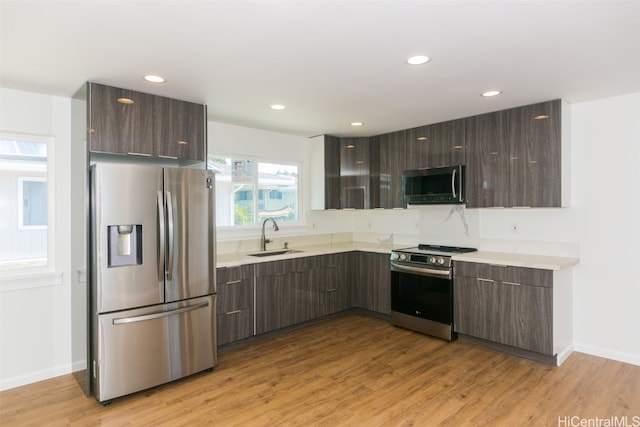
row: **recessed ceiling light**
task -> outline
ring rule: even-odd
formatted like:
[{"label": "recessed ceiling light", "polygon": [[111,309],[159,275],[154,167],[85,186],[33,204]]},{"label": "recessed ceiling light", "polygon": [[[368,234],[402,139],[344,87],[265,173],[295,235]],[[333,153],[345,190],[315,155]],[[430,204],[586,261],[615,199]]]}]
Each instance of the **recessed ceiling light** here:
[{"label": "recessed ceiling light", "polygon": [[356,145],[350,144],[343,146],[348,149],[352,149],[356,147],[354,146]]},{"label": "recessed ceiling light", "polygon": [[501,94],[501,91],[497,90],[489,90],[491,91],[487,91],[481,94],[482,97],[493,97]]},{"label": "recessed ceiling light", "polygon": [[535,120],[541,120],[548,119],[549,117],[549,115],[542,114],[542,115],[535,116],[534,119]]},{"label": "recessed ceiling light", "polygon": [[418,138],[417,136],[417,141],[426,141],[427,139],[427,137],[425,136],[419,136]]},{"label": "recessed ceiling light", "polygon": [[142,78],[148,82],[155,83],[163,83],[166,81],[163,77],[155,75],[146,75]]},{"label": "recessed ceiling light", "polygon": [[426,63],[430,61],[430,57],[423,55],[415,55],[410,57],[409,57],[406,62],[410,65],[421,65]]},{"label": "recessed ceiling light", "polygon": [[117,102],[127,105],[134,104],[134,100],[133,100],[129,98],[122,97],[117,99]]},{"label": "recessed ceiling light", "polygon": [[285,105],[279,104],[274,104],[270,106],[271,109],[276,110],[283,110],[287,107]]},{"label": "recessed ceiling light", "polygon": [[351,122],[350,125],[354,127],[357,127],[362,126],[365,124],[362,122]]}]

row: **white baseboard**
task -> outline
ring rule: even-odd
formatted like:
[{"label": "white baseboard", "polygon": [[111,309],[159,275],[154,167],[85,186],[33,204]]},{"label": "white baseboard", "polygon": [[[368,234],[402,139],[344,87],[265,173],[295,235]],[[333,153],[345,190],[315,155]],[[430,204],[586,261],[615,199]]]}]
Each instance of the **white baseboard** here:
[{"label": "white baseboard", "polygon": [[67,365],[55,367],[54,368],[42,370],[35,372],[10,378],[4,378],[0,379],[0,391],[6,390],[37,382],[63,375],[68,374],[72,372],[72,364],[67,364]]},{"label": "white baseboard", "polygon": [[618,361],[635,365],[640,366],[640,355],[636,355],[627,353],[613,351],[593,346],[586,345],[577,343],[574,343],[574,349],[575,351],[605,358]]},{"label": "white baseboard", "polygon": [[560,366],[571,354],[575,349],[573,345],[572,345],[557,353],[557,366]]}]

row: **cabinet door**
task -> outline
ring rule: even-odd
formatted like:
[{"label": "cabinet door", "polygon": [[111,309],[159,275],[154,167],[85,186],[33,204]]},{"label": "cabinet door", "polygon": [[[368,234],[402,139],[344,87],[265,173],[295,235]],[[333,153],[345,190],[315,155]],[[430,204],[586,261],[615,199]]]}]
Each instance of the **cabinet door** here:
[{"label": "cabinet door", "polygon": [[154,143],[153,128],[153,96],[137,92],[94,83],[88,83],[89,87],[89,150],[93,152],[123,154],[135,154],[147,156],[152,156]]},{"label": "cabinet door", "polygon": [[341,207],[345,209],[368,209],[370,206],[369,145],[369,138],[340,138],[340,176],[341,198]]},{"label": "cabinet door", "polygon": [[340,175],[340,139],[332,136],[325,136],[324,150],[325,156],[325,209],[341,209]]},{"label": "cabinet door", "polygon": [[510,205],[516,207],[520,206],[541,207],[561,207],[561,130],[560,101],[556,100],[507,110],[503,112],[508,128],[508,138],[510,153],[510,176],[509,183]]},{"label": "cabinet door", "polygon": [[256,275],[256,333],[264,333],[309,320],[312,312],[312,286],[311,279],[313,272],[313,259],[305,257],[296,259],[258,264]]},{"label": "cabinet door", "polygon": [[454,120],[420,127],[409,130],[407,157],[407,161],[408,169],[415,169],[451,166],[465,164],[465,124],[464,120]]},{"label": "cabinet door", "polygon": [[407,169],[406,161],[407,139],[407,131],[400,131],[381,135],[379,138],[379,159],[380,163],[379,170],[379,206],[373,207],[392,208],[402,208],[406,207],[403,194],[402,172]]},{"label": "cabinet door", "polygon": [[502,333],[495,341],[508,345],[549,355],[553,354],[552,319],[552,289],[538,286],[523,285],[506,282],[500,282],[499,287],[501,325],[499,329]]},{"label": "cabinet door", "polygon": [[406,169],[411,170],[429,167],[429,159],[432,153],[433,149],[430,139],[431,135],[429,126],[421,126],[407,130],[406,155]]},{"label": "cabinet door", "polygon": [[463,276],[456,276],[454,280],[454,328],[456,332],[519,348],[552,355],[553,349],[552,324],[552,288],[546,287],[525,285],[509,282]]},{"label": "cabinet door", "polygon": [[498,289],[494,282],[466,276],[456,276],[454,280],[454,331],[476,337],[497,342],[502,334],[499,309],[499,300]]},{"label": "cabinet door", "polygon": [[354,291],[352,294],[352,300],[355,306],[368,310],[386,314],[390,314],[390,283],[391,277],[388,254],[381,254],[375,253],[363,252],[358,254],[357,266],[356,269],[357,273],[354,278]]},{"label": "cabinet door", "polygon": [[464,120],[455,120],[433,124],[427,127],[427,143],[430,148],[427,167],[444,167],[464,164],[465,160],[465,131]]},{"label": "cabinet door", "polygon": [[466,119],[466,139],[469,149],[468,159],[466,167],[467,199],[467,207],[473,208],[480,207],[505,207],[510,206],[509,195],[509,146],[503,125],[503,118],[500,112],[477,115]]},{"label": "cabinet door", "polygon": [[205,161],[206,135],[206,109],[204,105],[157,96],[154,99],[154,133],[156,141],[155,151],[157,156],[166,158]]}]

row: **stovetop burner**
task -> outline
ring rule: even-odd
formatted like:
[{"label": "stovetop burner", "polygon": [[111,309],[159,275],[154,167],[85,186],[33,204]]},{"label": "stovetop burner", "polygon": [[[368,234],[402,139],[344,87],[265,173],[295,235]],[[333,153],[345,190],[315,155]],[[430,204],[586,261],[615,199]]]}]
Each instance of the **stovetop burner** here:
[{"label": "stovetop burner", "polygon": [[423,251],[442,252],[446,253],[459,254],[463,253],[474,252],[478,250],[474,248],[459,247],[451,246],[432,245],[428,244],[419,244],[417,249]]}]

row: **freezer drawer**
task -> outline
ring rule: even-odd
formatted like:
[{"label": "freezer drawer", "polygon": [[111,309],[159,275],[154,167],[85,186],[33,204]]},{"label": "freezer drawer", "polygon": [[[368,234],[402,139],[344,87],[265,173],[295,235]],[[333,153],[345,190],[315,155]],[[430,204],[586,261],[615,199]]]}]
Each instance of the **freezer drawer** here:
[{"label": "freezer drawer", "polygon": [[93,354],[98,356],[94,362],[94,394],[99,401],[104,401],[162,384],[195,373],[212,368],[217,364],[216,341],[216,294],[184,301],[99,315],[97,319],[98,331]]}]

